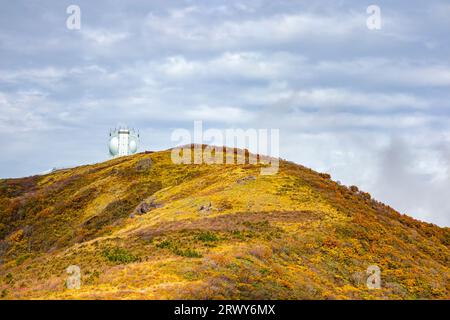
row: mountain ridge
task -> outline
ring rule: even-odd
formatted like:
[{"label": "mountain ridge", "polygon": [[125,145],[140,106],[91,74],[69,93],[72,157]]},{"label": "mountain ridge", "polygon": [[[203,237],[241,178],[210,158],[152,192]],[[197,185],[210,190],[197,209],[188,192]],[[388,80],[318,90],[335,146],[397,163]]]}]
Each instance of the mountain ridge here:
[{"label": "mountain ridge", "polygon": [[[279,171],[276,175],[260,175],[261,164],[177,165],[170,161],[170,150],[142,153],[96,164],[58,170],[47,175],[0,180],[0,291],[1,298],[76,299],[186,299],[190,298],[209,299],[449,299],[450,229],[415,220],[375,200],[354,186],[347,187],[332,181],[330,176],[281,159]],[[81,288],[77,290],[66,289],[67,269],[72,264],[81,268]],[[367,289],[367,267],[377,265],[381,270],[381,290]],[[234,157],[243,156],[235,150]]]}]

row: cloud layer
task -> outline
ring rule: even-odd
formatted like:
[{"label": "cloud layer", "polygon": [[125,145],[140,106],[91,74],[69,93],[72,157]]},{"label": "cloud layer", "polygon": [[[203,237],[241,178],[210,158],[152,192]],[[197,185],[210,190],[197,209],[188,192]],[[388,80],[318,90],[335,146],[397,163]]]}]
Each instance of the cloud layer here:
[{"label": "cloud layer", "polygon": [[369,30],[366,26],[368,4],[357,1],[324,1],[319,5],[303,1],[280,0],[220,1],[157,1],[147,2],[78,1],[81,11],[81,30],[67,30],[66,25],[68,1],[17,1],[3,4],[0,15],[0,133],[3,137],[0,177],[15,177],[33,174],[53,168],[107,160],[106,140],[109,128],[121,123],[140,128],[144,149],[158,150],[171,147],[170,134],[176,128],[192,128],[194,120],[203,120],[205,127],[280,128],[281,156],[321,171],[326,171],[342,183],[358,185],[373,196],[414,217],[441,225],[450,226],[450,207],[446,195],[450,180],[449,144],[450,140],[450,45],[448,38],[450,6],[444,1],[380,1],[382,30]]}]

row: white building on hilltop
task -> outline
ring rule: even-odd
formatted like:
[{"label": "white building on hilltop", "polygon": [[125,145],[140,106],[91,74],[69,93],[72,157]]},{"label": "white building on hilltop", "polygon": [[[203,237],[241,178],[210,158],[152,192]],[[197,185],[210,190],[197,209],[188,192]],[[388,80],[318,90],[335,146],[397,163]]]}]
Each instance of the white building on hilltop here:
[{"label": "white building on hilltop", "polygon": [[130,129],[126,128],[122,128],[111,130],[109,136],[110,136],[109,143],[109,151],[111,156],[116,157],[131,155],[136,153],[138,148],[139,140],[139,134],[134,129]]}]

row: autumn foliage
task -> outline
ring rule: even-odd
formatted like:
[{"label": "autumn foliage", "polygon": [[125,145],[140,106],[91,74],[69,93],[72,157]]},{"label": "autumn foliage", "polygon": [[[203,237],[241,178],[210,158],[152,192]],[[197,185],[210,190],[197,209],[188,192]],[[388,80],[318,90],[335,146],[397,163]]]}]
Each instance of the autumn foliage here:
[{"label": "autumn foliage", "polygon": [[[0,181],[0,295],[2,299],[122,299],[127,298],[150,299],[450,299],[449,264],[450,229],[415,220],[379,202],[355,186],[347,187],[333,181],[328,173],[319,173],[288,161],[281,161],[279,174],[269,176],[260,175],[260,166],[247,163],[240,165],[175,165],[170,161],[170,150],[119,158],[98,164],[56,171],[48,175]],[[70,290],[65,287],[68,265],[79,265],[82,276],[80,290]],[[376,264],[381,270],[382,289],[376,290],[366,288],[367,268]]]}]

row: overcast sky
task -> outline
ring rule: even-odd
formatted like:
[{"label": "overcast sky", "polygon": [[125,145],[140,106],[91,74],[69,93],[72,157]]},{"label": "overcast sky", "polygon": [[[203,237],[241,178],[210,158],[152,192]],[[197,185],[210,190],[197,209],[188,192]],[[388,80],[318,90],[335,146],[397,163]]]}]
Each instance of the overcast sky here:
[{"label": "overcast sky", "polygon": [[[142,150],[159,150],[171,147],[170,133],[177,128],[192,129],[194,120],[204,120],[204,127],[225,128],[279,128],[281,157],[329,174],[346,185],[354,184],[403,213],[443,226],[450,226],[450,39],[450,1],[316,1],[274,0],[168,1],[60,1],[2,1],[0,9],[0,177],[16,177],[36,174],[53,167],[65,167],[108,160],[107,143],[109,129],[123,123],[141,130]],[[67,7],[76,3],[81,9],[81,30],[70,30],[66,27]],[[372,4],[381,7],[381,30],[368,30],[366,8]]]}]

